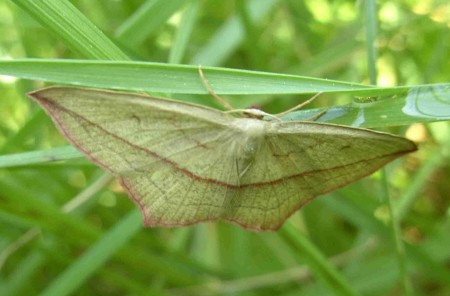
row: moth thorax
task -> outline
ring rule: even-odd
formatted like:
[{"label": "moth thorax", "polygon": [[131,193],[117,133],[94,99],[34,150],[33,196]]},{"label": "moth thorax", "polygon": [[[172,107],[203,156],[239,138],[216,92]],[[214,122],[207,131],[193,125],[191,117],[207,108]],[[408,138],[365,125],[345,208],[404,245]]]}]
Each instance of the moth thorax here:
[{"label": "moth thorax", "polygon": [[236,137],[235,148],[237,167],[240,177],[244,175],[251,166],[264,138],[264,134],[267,122],[257,119],[245,118],[236,119],[235,126],[238,128],[240,136]]},{"label": "moth thorax", "polygon": [[266,126],[267,122],[263,120],[251,118],[237,118],[234,124],[243,134],[248,136],[249,137],[262,137],[264,133]]}]

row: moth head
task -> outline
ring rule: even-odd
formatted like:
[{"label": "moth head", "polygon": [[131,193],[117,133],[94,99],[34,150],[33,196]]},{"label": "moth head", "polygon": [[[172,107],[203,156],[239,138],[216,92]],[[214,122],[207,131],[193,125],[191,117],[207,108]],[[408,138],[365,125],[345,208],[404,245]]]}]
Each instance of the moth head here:
[{"label": "moth head", "polygon": [[277,121],[281,121],[277,116],[267,113],[261,110],[254,107],[250,107],[252,108],[244,109],[237,109],[226,111],[224,112],[227,113],[241,113],[246,118],[248,118],[260,120],[272,119]]},{"label": "moth head", "polygon": [[253,106],[248,108],[243,111],[244,116],[248,118],[252,118],[262,120],[267,114],[267,113],[261,110],[256,107]]}]

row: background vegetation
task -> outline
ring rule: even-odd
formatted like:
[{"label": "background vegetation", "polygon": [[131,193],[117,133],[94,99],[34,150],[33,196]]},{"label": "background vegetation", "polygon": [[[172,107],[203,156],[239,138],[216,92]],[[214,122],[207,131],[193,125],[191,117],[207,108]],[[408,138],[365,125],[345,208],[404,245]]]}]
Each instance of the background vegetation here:
[{"label": "background vegetation", "polygon": [[[0,75],[0,93],[0,295],[223,295],[450,295],[450,181],[450,108],[449,83],[449,46],[450,7],[447,1],[383,1],[377,6],[371,1],[282,0],[190,1],[173,0],[61,1],[0,0]],[[204,104],[215,105],[198,80],[195,66],[199,64],[224,68],[205,68],[214,90],[222,94],[237,108],[256,104],[269,112],[281,112],[319,91],[326,92],[312,106],[329,111],[323,120],[387,130],[419,142],[420,150],[391,164],[384,171],[317,199],[292,216],[279,232],[257,233],[219,222],[183,228],[142,228],[140,214],[115,181],[74,151],[56,131],[50,120],[25,94],[48,82],[146,91]],[[406,87],[385,89],[364,87],[358,83]],[[225,69],[230,68],[281,73],[270,75]],[[295,119],[306,117],[315,111],[296,112]],[[282,73],[321,78],[285,77]],[[195,65],[187,68],[174,65],[178,63]],[[420,88],[416,85],[441,83]],[[70,62],[53,59],[76,59]],[[169,64],[147,64],[143,61]]]}]

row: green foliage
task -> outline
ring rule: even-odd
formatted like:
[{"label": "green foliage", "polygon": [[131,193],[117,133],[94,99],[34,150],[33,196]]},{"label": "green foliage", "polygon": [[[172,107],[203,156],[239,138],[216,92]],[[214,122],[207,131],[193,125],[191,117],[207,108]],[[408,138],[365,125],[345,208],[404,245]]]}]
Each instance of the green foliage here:
[{"label": "green foliage", "polygon": [[[449,43],[448,1],[382,1],[378,7],[371,1],[360,2],[361,8],[352,1],[285,0],[185,1],[148,0],[115,1],[0,0],[0,76],[0,90],[0,295],[103,295],[223,295],[399,295],[448,295],[450,291],[450,218],[449,201],[450,183],[450,97],[448,57]],[[42,80],[52,83],[145,91],[188,101],[215,106],[198,77],[197,64],[203,65],[207,78],[214,90],[238,108],[256,104],[268,112],[279,113],[320,91],[325,93],[309,107],[286,116],[286,120],[306,118],[323,110],[328,110],[319,120],[351,125],[379,128],[407,136],[419,143],[419,151],[392,163],[385,171],[315,200],[293,216],[278,233],[254,233],[223,223],[204,224],[185,228],[142,228],[139,213],[117,184],[73,150],[56,131],[49,118],[24,94],[43,86]],[[378,86],[366,85],[375,79]]]}]

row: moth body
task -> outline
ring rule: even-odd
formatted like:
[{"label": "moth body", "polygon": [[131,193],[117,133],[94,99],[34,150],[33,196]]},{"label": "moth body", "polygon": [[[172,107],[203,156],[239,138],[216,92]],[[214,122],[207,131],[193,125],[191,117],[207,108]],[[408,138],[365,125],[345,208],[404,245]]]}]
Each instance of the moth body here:
[{"label": "moth body", "polygon": [[234,124],[238,134],[239,132],[240,136],[235,138],[234,144],[232,149],[235,149],[235,153],[236,165],[238,172],[239,179],[240,177],[241,179],[251,166],[254,160],[256,155],[259,150],[264,139],[265,132],[267,128],[268,122],[259,119],[251,118],[237,118]]}]

